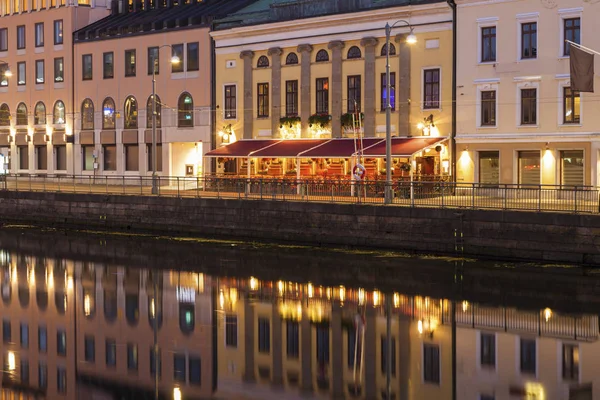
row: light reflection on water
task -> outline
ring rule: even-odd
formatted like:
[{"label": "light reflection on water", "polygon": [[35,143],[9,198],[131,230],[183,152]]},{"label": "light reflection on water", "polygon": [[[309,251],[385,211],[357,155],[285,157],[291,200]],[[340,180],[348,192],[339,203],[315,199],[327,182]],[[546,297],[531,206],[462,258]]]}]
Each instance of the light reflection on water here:
[{"label": "light reflection on water", "polygon": [[[3,367],[2,398],[82,399],[152,399],[157,381],[160,398],[283,399],[310,398],[385,399],[388,389],[394,399],[452,399],[454,389],[457,399],[537,399],[593,399],[590,387],[600,385],[600,354],[598,313],[588,304],[598,304],[597,282],[591,276],[538,274],[539,285],[525,286],[532,278],[531,271],[485,269],[483,263],[468,267],[452,262],[411,261],[410,269],[368,254],[362,258],[303,252],[273,255],[278,251],[239,246],[234,249],[190,244],[183,247],[153,241],[102,240],[99,248],[97,237],[0,231],[0,277]],[[583,299],[562,302],[575,284]],[[191,259],[185,270],[173,269],[172,263]],[[145,262],[163,263],[167,268],[139,268]],[[344,273],[345,266],[355,272],[354,278]],[[559,300],[549,303],[548,293]]]}]

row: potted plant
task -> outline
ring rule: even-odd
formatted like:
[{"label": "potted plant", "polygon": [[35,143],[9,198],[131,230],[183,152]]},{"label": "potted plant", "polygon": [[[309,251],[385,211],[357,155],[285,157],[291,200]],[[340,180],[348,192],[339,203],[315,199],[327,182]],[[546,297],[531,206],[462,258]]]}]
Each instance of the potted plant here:
[{"label": "potted plant", "polygon": [[291,128],[293,125],[301,122],[301,118],[297,116],[286,116],[280,118],[280,128],[282,128],[285,126],[283,125],[288,126]]},{"label": "potted plant", "polygon": [[331,116],[332,115],[324,114],[313,114],[308,118],[309,127],[313,127],[324,128],[330,124]]},{"label": "potted plant", "polygon": [[[353,122],[356,121],[356,114],[354,113],[345,113],[344,115],[343,113],[340,119],[342,128],[348,129],[349,128],[353,128]],[[364,119],[364,113],[360,113],[359,116],[361,121],[365,120]]]}]

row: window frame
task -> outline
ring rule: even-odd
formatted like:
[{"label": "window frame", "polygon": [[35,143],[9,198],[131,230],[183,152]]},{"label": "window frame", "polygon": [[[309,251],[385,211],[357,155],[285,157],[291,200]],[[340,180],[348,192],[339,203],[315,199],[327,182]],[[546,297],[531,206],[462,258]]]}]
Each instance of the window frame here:
[{"label": "window frame", "polygon": [[[137,63],[136,49],[127,49],[125,50],[124,51],[124,76],[127,77],[136,77]],[[133,55],[133,63],[129,62],[131,61],[131,55]]]},{"label": "window frame", "polygon": [[53,21],[53,33],[54,45],[60,45],[64,44],[64,28],[63,21],[62,19],[58,19]]},{"label": "window frame", "polygon": [[[26,31],[26,26],[24,25],[19,25],[15,28],[17,28],[17,32],[16,37],[17,41],[16,42],[16,46],[17,50],[21,50],[26,49],[26,36],[27,38]],[[22,42],[21,39],[21,33],[22,35]]]},{"label": "window frame", "polygon": [[[570,40],[576,43],[581,44],[581,32],[582,34],[581,25],[581,14],[576,15],[570,14],[561,15],[561,21],[562,25],[561,30],[561,39],[562,47],[561,57],[570,57],[570,44],[566,42],[568,34],[568,32],[573,32],[574,36],[576,31],[579,36],[579,41],[574,40],[574,37]],[[579,20],[579,26],[567,27],[567,23],[570,21],[574,21]]]},{"label": "window frame", "polygon": [[[381,86],[380,90],[381,96],[381,109],[380,107],[381,112],[387,112],[387,75],[385,72],[381,74]],[[396,72],[390,72],[390,91],[391,95],[390,98],[391,110],[393,113],[396,109],[396,91],[395,93],[396,85]]]},{"label": "window frame", "polygon": [[[321,115],[329,115],[329,77],[325,77],[321,78],[315,78],[315,97],[316,114]],[[323,83],[322,88],[319,88],[319,83]],[[325,107],[322,106],[324,102]]]},{"label": "window frame", "polygon": [[[347,94],[347,112],[350,113],[359,112],[362,108],[362,75],[347,75]],[[358,110],[355,107],[353,100],[356,100],[356,106]],[[352,81],[352,87],[350,86]]]},{"label": "window frame", "polygon": [[[3,52],[8,51],[8,43],[9,37],[8,32],[8,28],[0,28],[0,52]],[[4,45],[1,44],[4,42]]]},{"label": "window frame", "polygon": [[[35,84],[40,84],[40,85],[45,83],[45,61],[46,60],[42,59],[40,60],[36,60],[35,63]],[[38,66],[41,65],[42,67],[41,81],[39,81],[39,76],[38,74],[39,70]]]},{"label": "window frame", "polygon": [[257,61],[256,68],[266,68],[270,67],[270,61],[268,57],[264,55],[261,55],[258,59]]},{"label": "window frame", "polygon": [[[194,119],[194,102],[193,98],[189,92],[183,92],[179,96],[177,104],[178,111],[177,112],[177,128],[190,128],[195,126]],[[191,105],[189,110],[184,108],[185,102],[185,98],[187,95],[191,100]],[[192,114],[190,119],[181,118],[181,116],[188,113]],[[188,123],[182,123],[182,121],[191,121]]]},{"label": "window frame", "polygon": [[[475,174],[476,172],[476,177],[475,181],[480,185],[484,185],[487,187],[497,187],[500,183],[501,160],[500,155],[500,150],[494,149],[481,149],[476,152],[477,156],[476,163],[476,167]],[[498,166],[496,167],[497,171],[497,182],[492,183],[486,182],[482,182],[481,164],[482,158],[488,158],[486,157],[482,157],[482,152],[483,154],[490,153],[497,153]]]},{"label": "window frame", "polygon": [[[422,342],[422,353],[423,369],[422,377],[423,383],[428,384],[440,386],[442,382],[441,355],[441,347],[438,343]],[[437,349],[437,377],[434,372],[435,366],[431,367],[434,374],[431,378],[428,379],[428,374],[426,365],[427,359],[426,348]],[[437,380],[434,379],[437,378]]]},{"label": "window frame", "polygon": [[[570,148],[562,148],[558,151],[557,160],[559,171],[559,181],[561,186],[569,187],[571,188],[575,186],[578,187],[585,185],[586,175],[585,165],[586,153],[585,149],[578,148],[574,148],[568,147]],[[565,152],[581,152],[581,157],[583,161],[584,166],[583,168],[582,181],[580,185],[568,185],[564,183],[564,173],[565,175],[563,161]]]},{"label": "window frame", "polygon": [[[34,109],[34,125],[44,125],[47,123],[47,119],[45,103],[43,101],[39,101],[35,104]],[[39,120],[37,114],[38,116],[38,108],[40,105],[43,109],[43,121]]]},{"label": "window frame", "polygon": [[[35,47],[38,48],[44,47],[44,23],[42,22],[38,22],[40,23],[35,23],[34,27],[35,39]],[[41,31],[38,28],[41,27]]]},{"label": "window frame", "polygon": [[[497,339],[495,333],[491,332],[480,332],[479,337],[479,366],[483,368],[490,369],[496,369],[497,359]],[[484,350],[488,350],[490,351],[486,358],[484,356]],[[487,343],[487,339],[491,339],[491,343]]]},{"label": "window frame", "polygon": [[172,44],[171,49],[172,57],[179,57],[179,63],[171,63],[171,73],[181,73],[185,71],[184,54],[184,44],[182,43]]},{"label": "window frame", "polygon": [[315,61],[316,63],[325,62],[329,62],[330,60],[329,53],[328,51],[324,49],[319,49],[321,50],[318,50],[315,56]]},{"label": "window frame", "polygon": [[[519,87],[519,116],[520,126],[529,127],[534,127],[538,125],[538,87]],[[524,110],[526,102],[534,102],[533,107],[529,103],[529,113],[528,117],[529,121],[526,120]],[[531,93],[535,93],[535,97],[524,97],[526,93]]]},{"label": "window frame", "polygon": [[[422,80],[421,91],[421,110],[442,110],[442,68],[438,66],[430,66],[422,69],[421,80]],[[428,102],[426,93],[428,86],[431,86],[432,90],[437,86],[437,100],[433,100],[433,99]],[[437,71],[438,76],[437,77],[437,81],[427,82],[427,75],[431,73],[432,74]]]},{"label": "window frame", "polygon": [[[152,119],[153,101],[152,93],[147,99],[146,108],[146,128],[152,128],[153,118]],[[157,129],[160,129],[162,127],[161,114],[162,110],[161,105],[161,101],[160,96],[156,95],[156,115]]]},{"label": "window frame", "polygon": [[[89,131],[95,129],[95,108],[93,102],[90,98],[86,98],[82,101],[81,106],[80,123],[80,127],[82,131]],[[84,116],[89,114],[84,111],[84,107],[86,104],[90,104],[91,112],[91,125],[85,125],[90,123]]]},{"label": "window frame", "polygon": [[[257,118],[268,118],[270,112],[269,101],[269,97],[270,93],[269,92],[270,86],[269,82],[257,82]],[[262,105],[260,104],[262,100]]]},{"label": "window frame", "polygon": [[[538,19],[539,13],[535,12],[536,13],[521,14],[517,16],[517,25],[518,29],[517,36],[517,60],[520,61],[536,60],[538,58],[537,53],[539,46],[539,23]],[[524,52],[525,50],[524,45],[525,39],[524,30],[524,26],[527,26],[531,24],[535,24],[535,32],[530,32],[526,34],[529,35],[535,34],[535,55],[532,54],[528,56],[524,57]],[[530,43],[530,49],[534,48]]]},{"label": "window frame", "polygon": [[359,46],[353,45],[348,50],[346,54],[346,59],[349,60],[353,60],[362,59],[362,51]]},{"label": "window frame", "polygon": [[[561,85],[562,118],[561,119],[560,124],[566,126],[576,126],[581,125],[581,94],[579,91],[575,91],[571,90],[570,85]],[[567,114],[567,100],[570,100],[572,107],[572,121],[568,121]],[[577,114],[575,111],[576,109],[575,104],[576,99],[579,99],[579,109]],[[571,92],[567,95],[567,91]]]},{"label": "window frame", "polygon": [[[532,375],[537,375],[538,363],[538,350],[537,341],[534,337],[533,339],[528,338],[518,337],[519,343],[519,357],[518,361],[519,369],[518,369],[521,374]],[[523,343],[528,341],[528,345],[529,344],[533,343],[534,348],[533,361],[533,368],[528,368],[531,367],[526,365],[526,361],[523,357]]]},{"label": "window frame", "polygon": [[[479,63],[493,63],[497,62],[497,24],[489,25],[485,25],[479,26],[480,43],[480,56]],[[491,43],[489,44],[491,53],[489,57],[485,57],[486,42],[490,40],[493,44],[493,49]],[[485,33],[485,30],[490,30],[493,29],[493,33]]]},{"label": "window frame", "polygon": [[[87,80],[93,80],[93,55],[91,54],[83,54],[82,57],[82,80],[86,81]],[[89,76],[86,72],[86,61],[89,60]]]},{"label": "window frame", "polygon": [[[123,105],[123,130],[134,130],[138,129],[139,125],[138,119],[139,115],[139,108],[137,99],[132,95],[130,95],[125,98]],[[127,112],[128,104],[129,102],[129,113]]]},{"label": "window frame", "polygon": [[[55,57],[54,60],[54,82],[57,83],[64,83],[65,81],[65,76],[64,78],[65,73],[64,68],[64,57]],[[62,67],[62,71],[60,71],[57,67],[57,62]],[[57,80],[60,78],[62,80]]]},{"label": "window frame", "polygon": [[299,82],[296,78],[296,80],[285,80],[286,95],[285,104],[287,117],[297,117],[299,114],[299,102],[298,104],[299,96]]},{"label": "window frame", "polygon": [[147,56],[148,66],[147,64],[148,69],[147,74],[150,75],[148,76],[153,75],[153,70],[155,67],[154,75],[159,75],[160,71],[160,67],[159,63],[155,63],[158,58],[159,51],[159,47],[157,46],[152,46],[147,48]]},{"label": "window frame", "polygon": [[[102,129],[105,130],[115,130],[116,128],[116,103],[115,103],[113,98],[111,97],[106,97],[102,102]],[[107,119],[105,115],[105,109],[106,107],[109,103],[112,104],[112,115],[109,120],[112,120],[112,126],[107,125],[106,123]]]},{"label": "window frame", "polygon": [[[232,119],[233,120],[237,119],[237,84],[224,84],[223,87],[223,105],[224,103],[223,119],[226,120]],[[233,95],[231,95],[231,90],[228,96],[228,89],[230,89],[233,88]],[[233,102],[233,108],[231,107]]]},{"label": "window frame", "polygon": [[[114,77],[114,52],[112,51],[110,52],[105,52],[104,51],[102,61],[103,59],[103,79],[113,79]],[[110,56],[110,74],[108,74],[109,71],[107,67],[107,56]]]},{"label": "window frame", "polygon": [[[17,62],[17,86],[25,86],[27,83],[27,73],[26,62],[24,61],[19,61],[21,62]],[[23,69],[23,71],[21,71],[21,66]],[[22,78],[23,80],[20,79]]]},{"label": "window frame", "polygon": [[[238,348],[238,316],[235,314],[225,314],[225,324],[224,335],[225,347],[234,348]],[[231,324],[233,320],[235,320],[235,324]]]},{"label": "window frame", "polygon": [[[199,71],[200,67],[199,46],[199,42],[191,42],[186,44],[186,71]],[[190,57],[190,54],[192,54],[195,53],[195,57]],[[196,46],[194,51],[193,46]],[[194,58],[196,63],[194,65]]]},{"label": "window frame", "polygon": [[[58,99],[60,100],[56,100],[53,106],[52,123],[55,125],[61,125],[66,123],[66,108],[65,104],[62,100]],[[58,105],[62,103],[63,113],[63,122],[57,122],[58,118],[57,117],[57,110],[59,109]]]},{"label": "window frame", "polygon": [[[496,88],[490,88],[488,89],[484,89],[478,90],[478,99],[480,104],[479,111],[479,119],[478,128],[496,128],[498,123],[497,110],[498,112],[498,92]],[[486,108],[490,105],[492,105],[489,110],[490,115],[493,115],[493,122],[486,122],[484,116],[485,116]],[[493,93],[493,99],[484,99],[484,95],[489,93]]]}]

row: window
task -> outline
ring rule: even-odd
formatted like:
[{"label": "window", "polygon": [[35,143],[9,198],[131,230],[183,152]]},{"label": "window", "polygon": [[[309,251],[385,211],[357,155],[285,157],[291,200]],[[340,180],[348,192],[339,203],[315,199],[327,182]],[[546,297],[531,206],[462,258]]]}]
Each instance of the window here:
[{"label": "window", "polygon": [[260,353],[270,353],[270,321],[266,318],[258,318],[258,349]]},{"label": "window", "polygon": [[17,107],[16,114],[16,125],[19,126],[24,126],[28,125],[28,121],[27,108],[25,104],[24,103],[20,103]]},{"label": "window", "polygon": [[[55,162],[56,170],[66,171],[67,167],[67,160],[66,145],[55,145],[54,148],[55,158]],[[64,304],[64,301],[61,303]],[[63,311],[62,313],[64,313],[64,310]],[[63,308],[64,309],[64,305]]]},{"label": "window", "polygon": [[93,76],[92,63],[92,55],[90,54],[85,54],[87,55],[82,55],[82,79],[85,80],[92,80]]},{"label": "window", "polygon": [[107,53],[103,53],[103,78],[106,79],[112,79],[114,76],[114,53],[112,52],[105,52]]},{"label": "window", "polygon": [[3,320],[2,329],[3,327],[3,342],[6,343],[10,343],[11,341],[11,322],[8,320]]},{"label": "window", "polygon": [[9,71],[9,67],[8,64],[1,64],[0,67],[0,86],[4,87],[8,86],[8,82],[9,78],[7,75],[7,71]]},{"label": "window", "polygon": [[20,327],[20,343],[22,348],[28,348],[29,346],[29,328],[27,324],[21,322]]},{"label": "window", "polygon": [[[156,166],[157,171],[162,171],[162,144],[157,144],[156,147],[156,160],[157,168]],[[148,171],[152,171],[152,145],[148,143],[147,148],[147,153],[148,157],[147,164],[147,169]]]},{"label": "window", "polygon": [[[384,335],[381,338],[381,371],[384,375],[387,371],[387,358],[388,354],[387,349],[387,339]],[[391,375],[394,376],[396,375],[396,342],[394,337],[392,337],[391,342]]]},{"label": "window", "polygon": [[583,150],[566,150],[564,151],[560,151],[560,163],[561,185],[570,186],[584,186],[584,154]]},{"label": "window", "polygon": [[563,378],[567,380],[571,380],[578,381],[579,377],[579,349],[578,345],[570,344],[563,344],[562,366],[562,370]]},{"label": "window", "polygon": [[521,23],[521,59],[535,59],[537,56],[537,22],[529,22],[527,23]]},{"label": "window", "polygon": [[226,119],[236,119],[237,115],[236,114],[237,103],[236,96],[236,85],[224,85],[224,103],[225,101],[224,117]]},{"label": "window", "polygon": [[54,44],[57,45],[63,44],[63,21],[61,20],[55,20],[54,23]]},{"label": "window", "polygon": [[265,118],[269,116],[269,83],[257,83],[257,118]]},{"label": "window", "polygon": [[522,373],[536,374],[536,343],[535,339],[520,339],[520,369]]},{"label": "window", "polygon": [[180,61],[177,63],[171,63],[172,73],[184,72],[184,59],[183,48],[184,50],[183,44],[174,44],[176,45],[172,45],[172,57],[177,57]]},{"label": "window", "polygon": [[286,347],[287,349],[286,354],[288,359],[299,359],[299,323],[296,321],[287,321],[287,330],[286,328],[287,338]]},{"label": "window", "polygon": [[496,360],[495,338],[494,334],[481,333],[480,340],[480,364],[483,366],[490,367],[494,368]]},{"label": "window", "polygon": [[260,56],[257,62],[257,68],[265,68],[269,67],[269,61],[268,57],[264,56]]},{"label": "window", "polygon": [[109,130],[114,130],[116,125],[115,108],[115,104],[113,98],[106,98],[103,103],[102,111],[103,115],[103,120],[102,129]]},{"label": "window", "polygon": [[322,49],[318,51],[316,55],[316,62],[328,62],[329,60],[329,55],[327,51],[323,49]]},{"label": "window", "polygon": [[128,343],[127,346],[127,369],[130,371],[137,371],[138,367],[138,350],[137,345],[132,343]]},{"label": "window", "polygon": [[35,26],[35,47],[43,47],[44,45],[44,24],[42,23],[36,23]]},{"label": "window", "polygon": [[159,63],[157,62],[159,55],[159,47],[150,47],[147,49],[148,57],[148,75],[152,75],[153,73],[153,68],[155,68],[154,74],[157,75],[159,74]]},{"label": "window", "polygon": [[66,332],[63,330],[58,330],[57,333],[57,354],[62,356],[66,356],[67,348],[66,336]]},{"label": "window", "polygon": [[45,353],[47,350],[47,331],[46,327],[39,327],[38,330],[38,348],[41,353]]},{"label": "window", "polygon": [[105,361],[107,366],[114,367],[116,366],[116,341],[113,339],[106,339],[105,344]]},{"label": "window", "polygon": [[292,80],[290,81],[286,81],[286,115],[289,117],[298,116],[298,80]]},{"label": "window", "polygon": [[26,85],[26,63],[24,62],[18,62],[17,65],[17,84],[20,85]]},{"label": "window", "polygon": [[[199,42],[187,43],[187,71],[199,71]],[[183,62],[180,63],[183,64]]]},{"label": "window", "polygon": [[496,126],[496,90],[487,90],[485,91],[481,91],[481,119],[480,126]]},{"label": "window", "polygon": [[103,169],[106,171],[116,171],[117,167],[117,156],[116,145],[103,145],[103,161],[104,159]]},{"label": "window", "polygon": [[298,58],[297,54],[293,52],[290,52],[286,57],[286,65],[293,65],[298,64],[299,61]]},{"label": "window", "polygon": [[127,77],[131,77],[136,76],[136,50],[126,50],[125,53],[125,76]]},{"label": "window", "polygon": [[361,77],[359,74],[354,76],[348,76],[347,81],[348,85],[347,90],[347,112],[352,113],[361,110]]},{"label": "window", "polygon": [[66,393],[67,389],[67,373],[65,368],[63,367],[58,367],[57,370],[57,389],[59,393]]},{"label": "window", "polygon": [[496,61],[496,26],[491,26],[487,27],[481,27],[481,62],[492,62]]},{"label": "window", "polygon": [[423,344],[423,354],[424,358],[423,362],[424,368],[424,381],[428,383],[440,384],[440,361],[439,346],[432,344]]},{"label": "window", "polygon": [[26,33],[24,24],[19,26],[17,26],[17,49],[25,49],[26,47]]},{"label": "window", "polygon": [[87,98],[82,102],[81,111],[81,130],[94,130],[94,107],[93,103],[91,99]]},{"label": "window", "polygon": [[[487,185],[499,185],[499,151],[480,151],[479,154],[479,183]],[[482,338],[483,341],[483,335]],[[483,352],[483,346],[482,349]]]},{"label": "window", "polygon": [[5,103],[0,106],[0,126],[9,126],[10,124],[10,110],[7,104]]},{"label": "window", "polygon": [[64,103],[60,100],[57,100],[54,106],[53,115],[53,123],[56,124],[64,124],[65,122],[65,107]]},{"label": "window", "polygon": [[189,356],[189,383],[195,385],[201,385],[201,360],[199,357]]},{"label": "window", "polygon": [[64,59],[61,57],[54,59],[54,82],[64,82]]},{"label": "window", "polygon": [[189,93],[184,93],[179,97],[178,104],[178,127],[194,127],[193,109],[193,99]]},{"label": "window", "polygon": [[48,388],[47,387],[47,366],[44,364],[40,363],[38,366],[38,386],[42,389]]},{"label": "window", "polygon": [[34,124],[37,125],[42,125],[46,124],[46,110],[45,106],[43,102],[38,102],[35,107],[34,112]]},{"label": "window", "polygon": [[194,329],[195,325],[195,306],[192,304],[179,303],[179,323],[180,329],[183,333],[188,334],[192,333]]},{"label": "window", "polygon": [[518,183],[526,185],[540,185],[540,151],[520,151],[518,154],[518,164],[519,168]]},{"label": "window", "polygon": [[21,360],[20,371],[20,377],[21,383],[28,384],[29,382],[29,371],[30,369],[28,360],[23,359]]},{"label": "window", "polygon": [[[161,356],[160,349],[158,349],[157,354],[153,348],[150,348],[150,373],[153,378],[158,371],[159,378],[161,374]],[[157,364],[157,360],[158,358],[158,362]],[[158,363],[158,367],[157,369],[157,365]]]},{"label": "window", "polygon": [[36,169],[39,170],[46,170],[47,168],[47,146],[45,145],[36,145],[34,151],[35,149],[36,163]]},{"label": "window", "polygon": [[27,144],[22,146],[17,146],[17,149],[19,157],[19,169],[25,170],[29,169],[29,152]]},{"label": "window", "polygon": [[138,129],[138,110],[136,98],[132,96],[126,98],[124,105],[124,129]]},{"label": "window", "polygon": [[329,102],[329,93],[328,78],[316,78],[316,114],[329,114],[329,108],[328,110]]},{"label": "window", "polygon": [[[147,106],[146,117],[147,119],[146,124],[147,128],[152,128],[153,118],[152,119],[153,113],[153,107],[154,107],[152,95],[150,95],[147,102]],[[161,128],[161,101],[159,96],[157,94],[156,99],[156,124],[157,128]]]},{"label": "window", "polygon": [[563,56],[570,56],[570,43],[565,41],[568,40],[575,43],[580,44],[581,40],[580,35],[580,18],[571,18],[563,20],[564,28],[564,33]]},{"label": "window", "polygon": [[563,87],[563,124],[580,124],[580,91],[574,91],[569,87]]},{"label": "window", "polygon": [[424,99],[423,108],[426,109],[436,109],[440,108],[440,69],[436,68],[437,69],[428,69],[424,70],[423,82],[424,86],[423,91],[423,101]]},{"label": "window", "polygon": [[174,382],[186,382],[186,358],[185,354],[174,354]]},{"label": "window", "polygon": [[362,53],[359,47],[355,46],[351,46],[347,53],[347,59],[358,59],[362,57]]},{"label": "window", "polygon": [[7,51],[8,49],[8,30],[7,28],[3,28],[1,29],[0,30],[0,51]]},{"label": "window", "polygon": [[84,360],[91,363],[95,362],[95,338],[92,336],[86,335],[84,338]]},{"label": "window", "polygon": [[88,171],[94,170],[95,157],[94,156],[95,147],[92,145],[82,145],[82,169]]},{"label": "window", "polygon": [[36,67],[35,71],[36,75],[36,81],[35,79],[36,84],[43,84],[45,81],[45,69],[44,60],[36,60]]},{"label": "window", "polygon": [[[386,111],[387,105],[387,78],[386,73],[381,73],[381,112]],[[390,100],[391,110],[395,112],[395,72],[390,72]]]},{"label": "window", "polygon": [[226,325],[225,328],[225,346],[230,347],[237,348],[237,335],[238,331],[237,322],[237,315],[226,315],[225,320]]},{"label": "window", "polygon": [[[393,43],[389,43],[389,48],[390,50],[389,55],[392,56],[396,55],[396,49],[394,44]],[[384,44],[381,50],[380,56],[386,56],[387,54],[387,48],[388,48],[386,44]]]},{"label": "window", "polygon": [[317,363],[320,365],[325,365],[329,363],[330,359],[330,348],[329,325],[327,324],[321,324],[316,326],[316,341]]},{"label": "window", "polygon": [[535,125],[537,122],[537,89],[533,88],[534,89],[521,89],[521,125]]}]

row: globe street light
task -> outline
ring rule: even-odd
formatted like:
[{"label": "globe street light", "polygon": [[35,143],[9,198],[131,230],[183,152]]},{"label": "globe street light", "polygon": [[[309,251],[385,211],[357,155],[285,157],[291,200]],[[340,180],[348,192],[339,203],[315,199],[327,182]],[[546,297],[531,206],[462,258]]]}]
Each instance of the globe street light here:
[{"label": "globe street light", "polygon": [[[170,45],[163,45],[158,47],[156,56],[154,60],[152,72],[152,185],[151,194],[158,194],[158,188],[156,172],[157,170],[157,157],[156,128],[156,95],[155,91],[156,81],[156,71],[159,65],[160,51],[161,47],[173,47]],[[172,56],[170,60],[171,64],[176,65],[181,61],[178,56]]]},{"label": "globe street light", "polygon": [[413,28],[411,24],[404,20],[399,20],[392,24],[386,23],[385,29],[386,35],[386,181],[384,193],[384,204],[391,204],[393,200],[393,192],[391,167],[392,163],[391,156],[391,98],[390,65],[389,53],[391,31],[396,25],[401,23],[404,24],[410,28],[410,32],[406,39],[406,43],[411,45],[417,43],[417,37],[413,32]]}]

